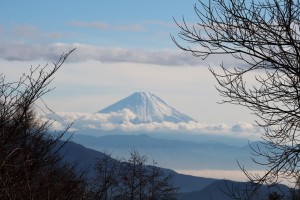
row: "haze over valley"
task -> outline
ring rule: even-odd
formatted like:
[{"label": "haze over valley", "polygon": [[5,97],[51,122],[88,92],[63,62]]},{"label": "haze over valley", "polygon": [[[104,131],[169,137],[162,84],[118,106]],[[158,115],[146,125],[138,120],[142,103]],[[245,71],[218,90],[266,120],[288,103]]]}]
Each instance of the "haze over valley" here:
[{"label": "haze over valley", "polygon": [[[70,123],[74,123],[70,131],[73,133],[72,140],[87,147],[103,152],[106,151],[110,152],[113,157],[120,158],[127,158],[131,150],[135,149],[143,155],[147,155],[151,160],[155,160],[162,167],[171,169],[191,175],[201,175],[205,177],[210,177],[204,173],[211,174],[215,171],[214,178],[223,178],[246,181],[246,179],[239,167],[238,162],[242,165],[246,165],[248,170],[255,171],[264,170],[261,166],[254,164],[251,159],[251,149],[249,146],[250,139],[243,133],[254,134],[259,134],[259,129],[249,125],[239,124],[230,127],[223,125],[205,125],[186,115],[167,104],[164,100],[153,94],[148,92],[136,92],[94,113],[60,113],[44,116],[46,120],[53,120],[53,130],[58,130],[65,127]],[[255,147],[258,144],[253,141],[251,145]]]}]

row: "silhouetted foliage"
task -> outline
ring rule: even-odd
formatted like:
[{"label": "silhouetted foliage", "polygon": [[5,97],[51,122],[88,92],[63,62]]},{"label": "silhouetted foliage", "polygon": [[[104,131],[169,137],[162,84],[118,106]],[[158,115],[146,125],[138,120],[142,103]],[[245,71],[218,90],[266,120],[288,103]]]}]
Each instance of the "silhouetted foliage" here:
[{"label": "silhouetted foliage", "polygon": [[296,180],[296,183],[294,188],[292,189],[291,190],[291,195],[289,196],[293,197],[290,199],[295,200],[299,200],[300,198],[300,177],[298,176]]},{"label": "silhouetted foliage", "polygon": [[[194,9],[199,19],[196,25],[190,26],[183,20],[183,24],[177,23],[180,29],[179,37],[191,46],[180,45],[173,36],[174,41],[181,49],[204,59],[208,56],[215,55],[223,55],[232,56],[238,64],[231,63],[229,67],[221,63],[220,70],[210,69],[218,83],[217,89],[224,98],[223,103],[229,103],[244,106],[250,109],[253,114],[257,116],[256,125],[264,130],[262,137],[264,148],[252,147],[254,156],[259,156],[253,159],[257,163],[266,167],[266,173],[262,175],[248,173],[245,168],[241,167],[253,186],[254,191],[261,184],[274,184],[283,179],[292,181],[299,172],[299,159],[300,147],[299,143],[300,129],[300,34],[300,1],[286,0],[266,0],[262,1],[230,0],[226,1],[220,0],[211,0],[207,1],[199,1],[199,8],[195,5]],[[253,84],[248,84],[247,80],[251,80]]]},{"label": "silhouetted foliage", "polygon": [[76,164],[72,165],[64,164],[61,157],[56,153],[61,147],[58,142],[65,132],[54,134],[49,134],[48,129],[51,124],[49,121],[41,121],[34,112],[35,102],[51,90],[49,87],[55,73],[62,65],[69,55],[73,50],[61,56],[58,62],[54,63],[52,68],[48,70],[49,66],[32,68],[29,74],[23,74],[17,82],[6,82],[4,74],[0,74],[0,173],[0,199],[83,199],[86,192],[86,185],[81,173],[78,175],[75,170]]},{"label": "silhouetted foliage", "polygon": [[92,199],[104,200],[108,200],[112,199],[116,191],[119,181],[119,176],[120,162],[111,158],[110,156],[111,155],[106,153],[104,157],[98,158],[97,157],[95,168],[97,174],[92,183],[91,193]]},{"label": "silhouetted foliage", "polygon": [[268,199],[269,200],[282,200],[283,196],[279,194],[276,192],[271,192],[270,194],[269,192]]},{"label": "silhouetted foliage", "polygon": [[107,157],[98,160],[96,167],[97,171],[97,175],[95,188],[93,190],[96,199],[106,200],[110,199],[119,200],[169,200],[176,199],[177,188],[172,185],[172,177],[169,175],[165,175],[161,169],[155,166],[155,162],[152,166],[146,165],[147,157],[139,155],[139,153],[135,150],[130,153],[130,158],[124,162],[120,162]]}]

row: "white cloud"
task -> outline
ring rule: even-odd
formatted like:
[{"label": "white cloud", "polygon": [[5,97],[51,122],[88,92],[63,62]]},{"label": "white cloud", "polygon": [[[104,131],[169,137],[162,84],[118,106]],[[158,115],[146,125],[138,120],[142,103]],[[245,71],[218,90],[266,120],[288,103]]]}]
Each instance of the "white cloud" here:
[{"label": "white cloud", "polygon": [[1,42],[2,48],[8,47],[11,45],[5,46],[3,46],[5,44],[16,44],[16,41],[25,41],[29,43],[39,43],[45,46],[45,42],[54,41],[54,39],[60,38],[69,38],[72,34],[66,32],[58,31],[44,31],[42,30],[38,27],[31,24],[18,24],[8,28],[0,25],[0,37],[1,35],[0,41],[2,41],[2,44]]},{"label": "white cloud", "polygon": [[27,38],[31,38],[31,39],[37,36],[38,34],[39,36],[39,32],[38,28],[32,25],[26,24],[21,24],[21,25],[13,27],[12,32],[12,34],[18,37]]},{"label": "white cloud", "polygon": [[77,27],[90,28],[94,28],[102,30],[106,30],[121,31],[138,32],[142,32],[146,30],[144,24],[121,24],[115,25],[109,24],[105,22],[101,21],[88,22],[82,21],[74,21],[70,22],[70,25]]},{"label": "white cloud", "polygon": [[252,124],[247,123],[243,122],[239,122],[239,123],[234,125],[231,127],[231,131],[235,132],[246,131],[254,131],[258,132],[259,130],[260,129]]},{"label": "white cloud", "polygon": [[126,132],[135,132],[139,131],[148,132],[175,132],[187,132],[193,134],[200,134],[204,133],[217,134],[227,135],[239,137],[244,137],[259,138],[261,133],[259,129],[250,124],[246,123],[239,123],[235,125],[231,126],[224,124],[203,124],[198,122],[180,123],[177,124],[169,122],[164,122],[160,123],[154,122],[150,123],[134,124],[133,121],[136,117],[134,113],[127,109],[118,112],[114,112],[109,114],[95,113],[91,114],[89,113],[67,112],[61,112],[54,115],[43,116],[44,120],[46,117],[55,122],[53,125],[53,129],[57,129],[57,127],[60,131],[62,127],[66,127],[70,123],[74,122],[73,128],[77,130],[89,129],[100,130],[120,130]]},{"label": "white cloud", "polygon": [[[242,170],[182,170],[180,169],[176,170],[175,168],[175,171],[179,173],[184,174],[195,176],[211,178],[224,179],[228,180],[243,181],[248,181],[248,179],[247,177]],[[254,174],[264,175],[265,171],[258,171],[250,170],[247,172]]]},{"label": "white cloud", "polygon": [[[198,170],[180,169],[174,169],[177,173],[195,176],[202,177],[211,178],[222,179],[238,181],[243,181],[241,182],[250,181],[242,170],[201,170],[203,169]],[[262,170],[247,170],[247,173],[254,175],[262,176],[266,174],[266,171]],[[294,187],[292,183],[294,183],[294,180],[290,179],[281,179],[280,182],[281,183],[286,185],[290,187]]]},{"label": "white cloud", "polygon": [[[170,33],[170,30],[174,29],[178,32],[178,26],[174,21],[148,20],[137,23],[132,24],[116,24],[108,23],[104,21],[80,21],[76,20],[78,21],[72,21],[68,24],[75,27],[86,28],[90,28],[102,30],[107,31],[113,30],[114,31],[120,31],[139,32],[143,32],[147,30],[147,28],[151,29],[151,26],[159,27],[159,29],[165,29],[169,31]],[[194,26],[198,28],[200,28],[197,24],[191,23],[187,23],[186,21],[185,25],[182,21],[178,20],[177,23],[182,26],[186,25],[190,27]]]},{"label": "white cloud", "polygon": [[40,60],[55,61],[63,53],[77,47],[77,50],[72,55],[69,60],[75,62],[82,62],[90,60],[95,60],[104,63],[129,63],[152,64],[164,66],[200,66],[219,65],[221,59],[224,63],[232,63],[232,60],[228,60],[228,58],[216,59],[216,57],[212,57],[203,61],[198,58],[193,56],[189,53],[178,50],[164,50],[150,51],[142,49],[131,49],[116,47],[106,47],[76,43],[69,44],[65,43],[39,44],[30,44],[19,42],[0,42],[0,58],[12,61],[16,60],[19,61],[27,61]]},{"label": "white cloud", "polygon": [[90,22],[77,21],[73,21],[69,23],[71,26],[80,27],[93,28],[102,29],[100,30],[105,30],[109,28],[109,25],[105,22],[100,21]]},{"label": "white cloud", "polygon": [[30,61],[39,60],[56,61],[62,53],[66,52],[75,47],[71,45],[66,46],[61,44],[53,44],[47,45],[45,44],[33,45],[20,42],[1,42],[0,45],[0,57],[5,60],[14,61]]}]

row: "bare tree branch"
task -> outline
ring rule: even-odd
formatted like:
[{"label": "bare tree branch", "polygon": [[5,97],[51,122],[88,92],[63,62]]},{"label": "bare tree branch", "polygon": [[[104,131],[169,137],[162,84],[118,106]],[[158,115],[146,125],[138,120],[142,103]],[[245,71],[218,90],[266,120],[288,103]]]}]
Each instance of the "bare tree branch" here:
[{"label": "bare tree branch", "polygon": [[[227,1],[219,0],[211,0],[207,2],[199,0],[199,6],[193,6],[198,18],[198,24],[189,27],[183,19],[183,25],[176,22],[180,30],[178,37],[172,36],[173,41],[179,48],[203,59],[212,55],[230,55],[241,62],[241,66],[228,66],[220,65],[221,72],[209,68],[218,83],[217,89],[223,98],[222,103],[228,103],[247,107],[258,119],[255,123],[265,130],[262,136],[264,148],[253,148],[255,157],[254,161],[261,165],[266,166],[266,173],[262,176],[248,173],[243,166],[242,168],[251,183],[256,183],[255,189],[261,184],[273,185],[283,179],[291,180],[299,174],[300,134],[300,0],[269,0],[259,1],[231,0]],[[252,85],[247,83],[246,75],[254,74],[253,79],[255,83]]]}]

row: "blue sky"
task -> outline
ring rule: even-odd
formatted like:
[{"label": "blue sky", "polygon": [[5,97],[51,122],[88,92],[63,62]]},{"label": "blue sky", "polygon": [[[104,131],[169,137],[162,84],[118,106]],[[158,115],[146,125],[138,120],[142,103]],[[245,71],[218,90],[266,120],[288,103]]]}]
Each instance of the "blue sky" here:
[{"label": "blue sky", "polygon": [[179,50],[171,40],[170,34],[176,35],[180,30],[173,21],[173,17],[180,22],[184,15],[189,25],[198,21],[192,6],[198,1],[174,0],[154,0],[150,1],[132,0],[125,1],[121,0],[110,1],[98,0],[53,0],[49,1],[31,0],[24,1],[8,0],[0,0],[0,69],[11,81],[18,78],[22,72],[28,71],[31,65],[43,65],[56,60],[60,54],[76,47],[76,51],[70,56],[68,61],[56,75],[53,85],[56,89],[44,97],[51,109],[62,112],[84,112],[93,113],[137,91],[152,92],[180,111],[205,124],[226,124],[233,125],[240,122],[253,123],[253,118],[246,109],[234,106],[217,104],[221,99],[214,87],[216,82],[208,70],[208,66],[216,67],[222,62],[229,64],[233,63],[234,59],[223,57],[212,57],[203,61]]},{"label": "blue sky", "polygon": [[[19,30],[27,28],[27,35],[23,35],[19,40],[24,40],[33,42],[30,34],[35,31],[49,35],[43,39],[49,42],[81,42],[106,46],[130,47],[139,48],[144,47],[156,49],[175,47],[175,45],[170,42],[169,37],[170,32],[176,33],[176,27],[173,21],[173,17],[177,18],[181,18],[183,14],[187,17],[192,10],[192,6],[196,2],[179,0],[172,1],[168,0],[160,1],[139,1],[135,0],[125,1],[99,1],[94,0],[82,1],[78,0],[72,1],[39,1],[35,0],[23,1],[4,1],[2,0],[0,4],[1,7],[0,20],[2,28],[7,33],[12,32],[16,33]],[[15,39],[10,36],[7,38]]]}]

